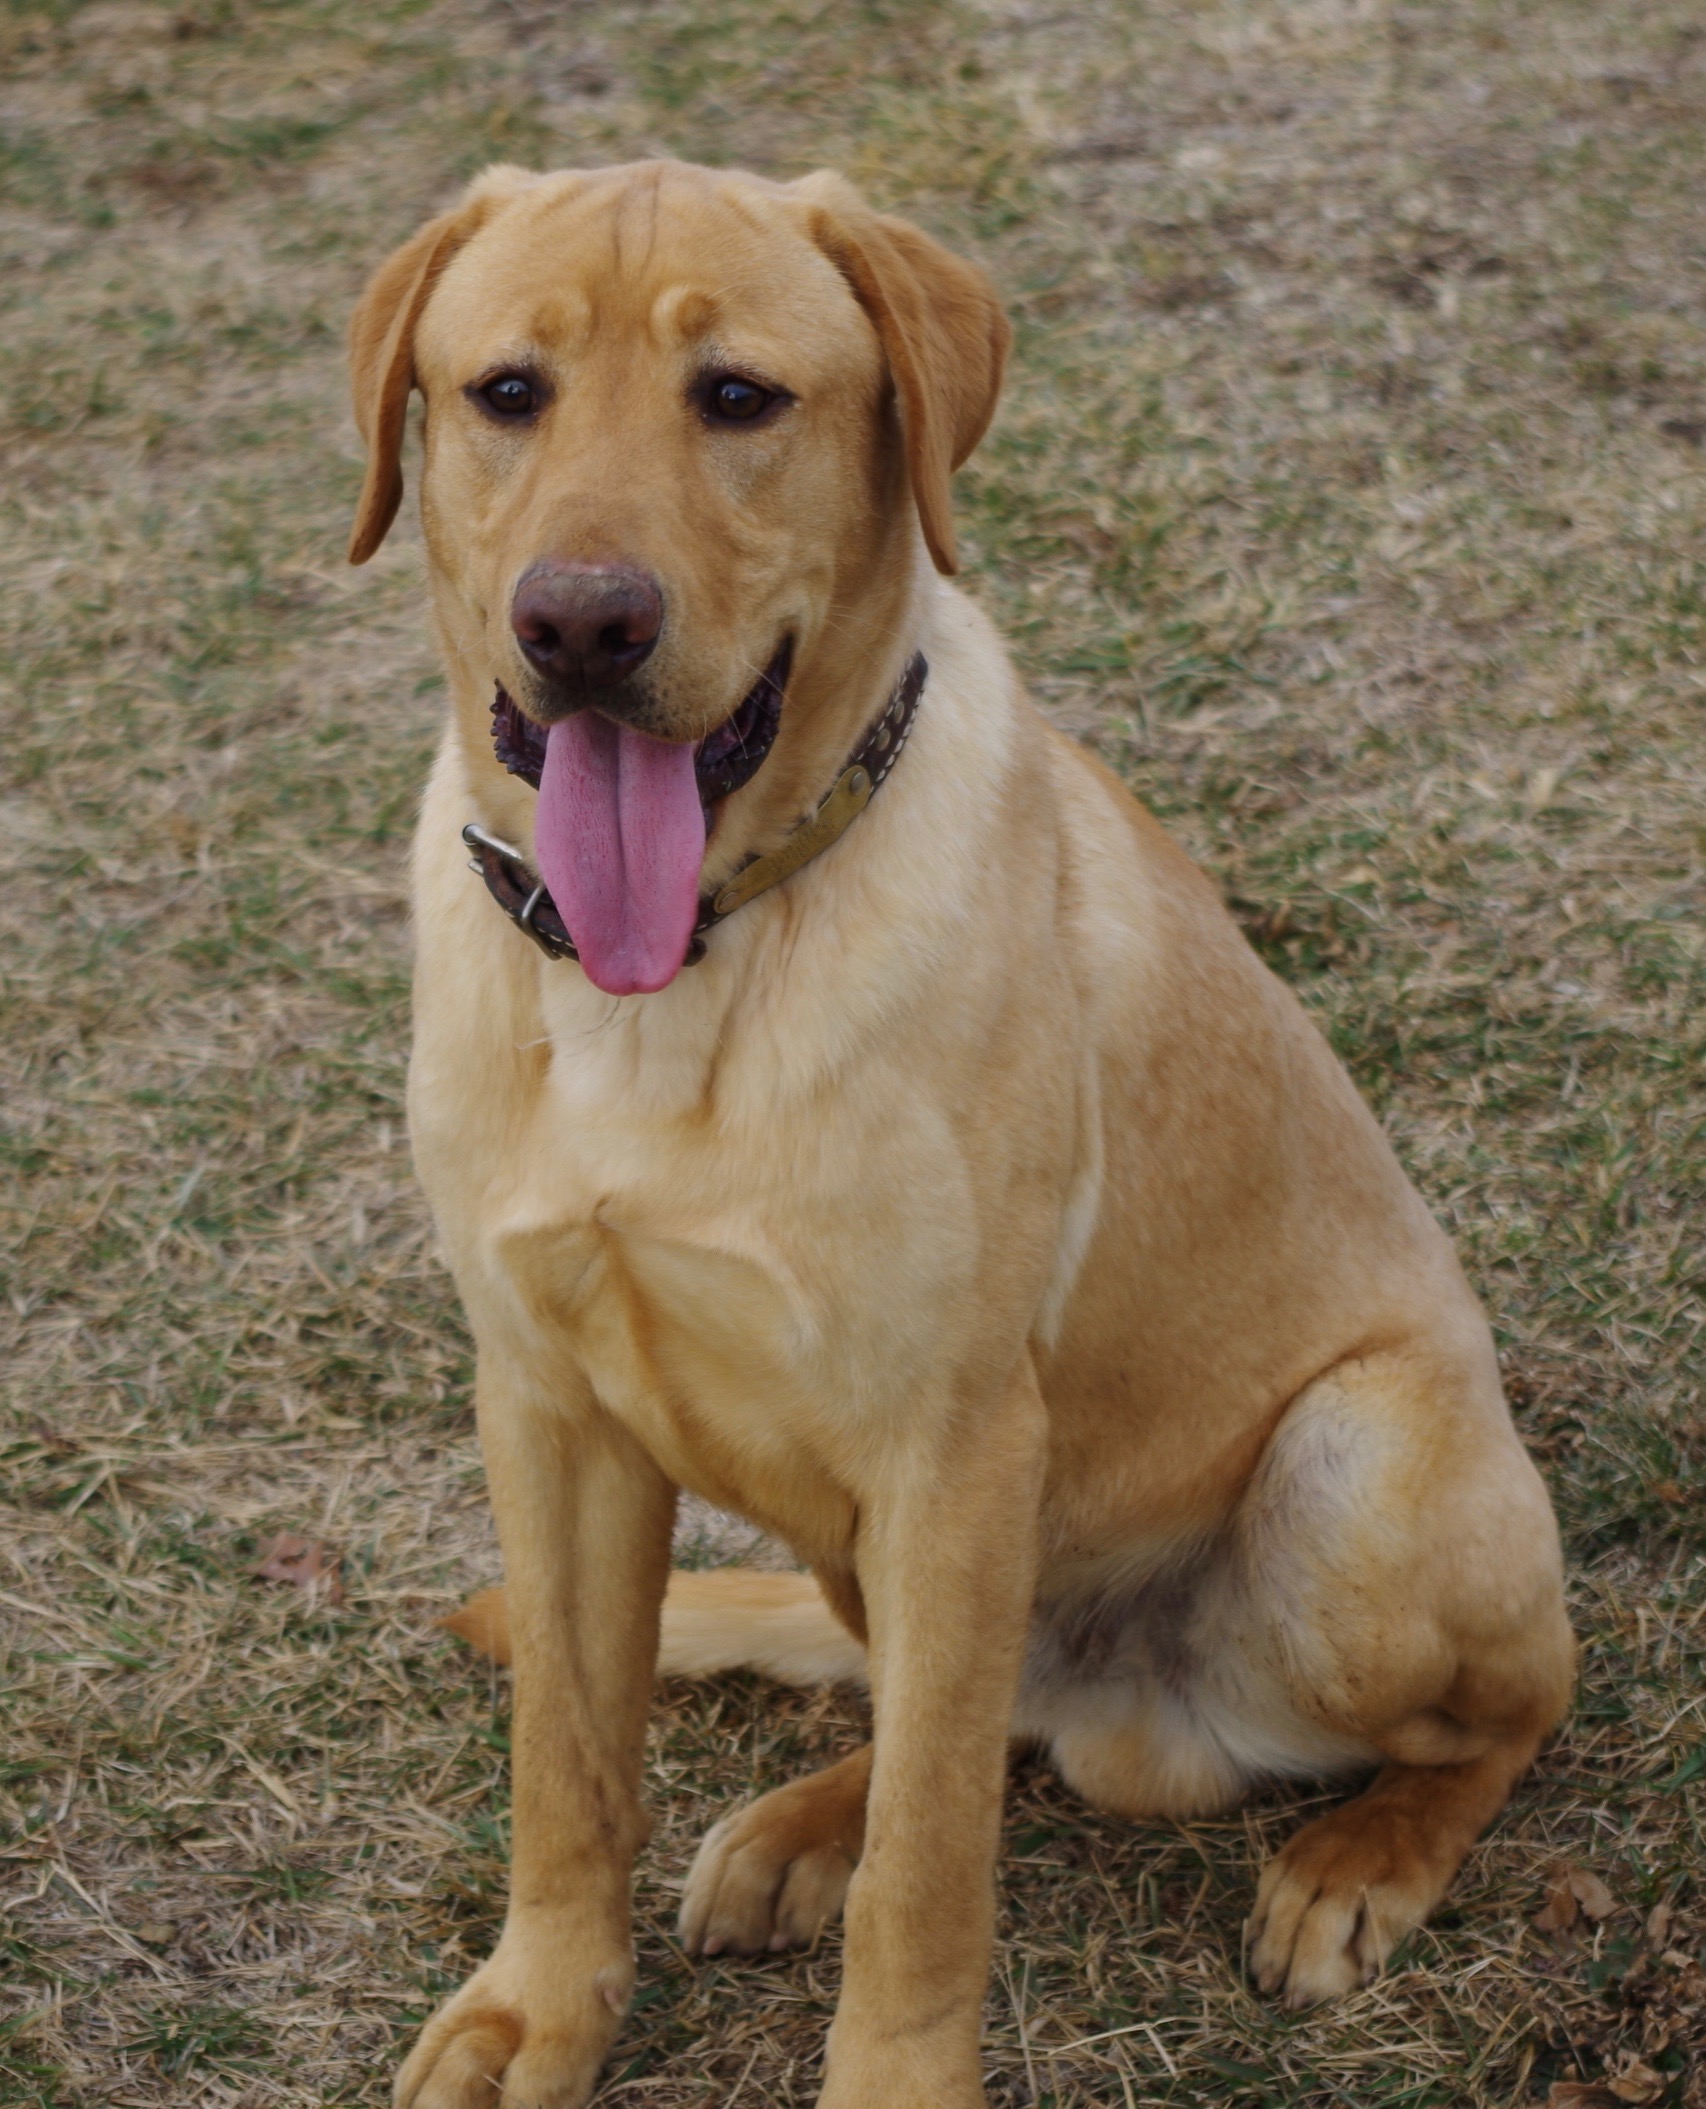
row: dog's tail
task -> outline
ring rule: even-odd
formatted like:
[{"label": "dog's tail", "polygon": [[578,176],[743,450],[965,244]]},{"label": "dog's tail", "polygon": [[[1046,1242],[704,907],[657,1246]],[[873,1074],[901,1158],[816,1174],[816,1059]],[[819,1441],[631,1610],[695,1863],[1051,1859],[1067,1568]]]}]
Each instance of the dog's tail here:
[{"label": "dog's tail", "polygon": [[[670,1575],[662,1615],[658,1670],[660,1675],[707,1676],[734,1669],[751,1669],[784,1683],[805,1687],[867,1680],[866,1650],[837,1619],[811,1576],[734,1567],[699,1571],[676,1570]],[[484,1590],[440,1622],[442,1627],[502,1665],[511,1661],[508,1609],[503,1588]]]}]

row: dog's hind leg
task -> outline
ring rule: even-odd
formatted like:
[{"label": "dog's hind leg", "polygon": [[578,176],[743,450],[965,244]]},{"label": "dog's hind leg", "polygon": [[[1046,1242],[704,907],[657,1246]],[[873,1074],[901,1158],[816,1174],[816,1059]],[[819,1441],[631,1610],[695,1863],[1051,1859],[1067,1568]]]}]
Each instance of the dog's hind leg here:
[{"label": "dog's hind leg", "polygon": [[[754,1953],[810,1944],[841,1909],[862,1848],[872,1751],[869,1745],[834,1765],[764,1794],[720,1820],[705,1836],[686,1882],[679,1924],[683,1944],[692,1954]],[[1075,1680],[1048,1674],[1050,1631],[1045,1620],[1032,1631],[1032,1663],[1014,1719],[1014,1746],[1044,1745],[1067,1784],[1092,1806],[1114,1815],[1184,1820],[1232,1806],[1254,1775],[1201,1723],[1136,1670],[1116,1680]],[[756,1664],[756,1632],[740,1659]]]},{"label": "dog's hind leg", "polygon": [[1555,1524],[1544,1491],[1503,1409],[1490,1350],[1415,1350],[1368,1356],[1334,1369],[1291,1405],[1241,1504],[1226,1639],[1250,1663],[1273,1665],[1299,1720],[1361,1742],[1386,1762],[1367,1792],[1298,1832],[1263,1871],[1250,1928],[1255,1980],[1297,2006],[1339,1994],[1368,1979],[1443,1896],[1473,1841],[1498,1812],[1568,1701],[1573,1665]]},{"label": "dog's hind leg", "polygon": [[1482,1756],[1461,1764],[1429,1766],[1388,1765],[1361,1796],[1298,1832],[1263,1870],[1250,1927],[1252,1972],[1262,1990],[1283,1993],[1288,2004],[1301,2006],[1337,1996],[1374,1977],[1398,1942],[1425,1919],[1443,1897],[1473,1842],[1499,1812],[1538,1748],[1545,1729],[1536,1722],[1499,1740]]},{"label": "dog's hind leg", "polygon": [[769,1792],[722,1819],[705,1835],[687,1880],[678,1926],[683,1944],[690,1954],[755,1953],[809,1944],[841,1910],[863,1847],[873,1749],[868,1744],[835,1764]]},{"label": "dog's hind leg", "polygon": [[[705,1836],[687,1881],[679,1920],[682,1941],[690,1954],[755,1953],[808,1944],[841,1910],[863,1843],[871,1754],[869,1745],[833,1766],[766,1794],[724,1818]],[[703,1676],[744,1668],[799,1686],[867,1682],[866,1645],[831,1607],[839,1601],[852,1617],[857,1611],[851,1580],[738,1568],[672,1572],[663,1604],[657,1668],[660,1675]],[[508,1598],[500,1587],[482,1591],[440,1624],[500,1664],[512,1660]]]},{"label": "dog's hind leg", "polygon": [[1254,1781],[1382,1767],[1366,1793],[1299,1831],[1263,1871],[1250,1927],[1255,1980],[1297,2006],[1338,1995],[1367,1980],[1441,1899],[1478,1833],[1495,1817],[1567,1702],[1573,1658],[1551,1508],[1503,1408],[1489,1344],[1472,1341],[1358,1357],[1326,1374],[1290,1405],[1228,1523],[1212,1545],[1101,1614],[1101,1648],[1075,1649],[1070,1619],[1038,1626],[1017,1725],[1047,1743],[1064,1779],[1094,1805],[1125,1816],[1186,1818],[1227,1808]]},{"label": "dog's hind leg", "polygon": [[[718,1822],[704,1838],[688,1876],[678,1923],[683,1946],[692,1954],[752,1953],[809,1945],[842,1908],[863,1849],[874,1747],[868,1744],[835,1764],[761,1796]],[[673,1576],[660,1661],[693,1675],[702,1662],[753,1667],[789,1683],[867,1682],[869,1668],[862,1597],[851,1573],[775,1576],[734,1569]]]}]

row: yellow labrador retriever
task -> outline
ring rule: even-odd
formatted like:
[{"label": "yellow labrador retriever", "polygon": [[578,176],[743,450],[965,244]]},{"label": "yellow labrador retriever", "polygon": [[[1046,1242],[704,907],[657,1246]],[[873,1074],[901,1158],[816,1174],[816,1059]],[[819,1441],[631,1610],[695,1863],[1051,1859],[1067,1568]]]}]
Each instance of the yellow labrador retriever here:
[{"label": "yellow labrador retriever", "polygon": [[869,1666],[875,1744],[716,1827],[687,1886],[683,1937],[701,1953],[803,1941],[846,1902],[845,1969],[821,2099],[833,2109],[971,2109],[993,1920],[993,1867],[1009,1740],[1033,1739],[1096,1807],[1169,1817],[1223,1809],[1256,1779],[1375,1770],[1368,1791],[1296,1834],[1260,1877],[1250,1938],[1257,1982],[1300,2003],[1358,1985],[1435,1903],[1564,1708],[1573,1672],[1553,1515],[1504,1408],[1489,1330],[1449,1248],[1316,1030],[1246,946],[1206,881],[1106,771],[1035,712],[979,608],[956,591],[949,481],[994,411],[1009,332],[984,276],[825,174],[790,184],[655,162],[594,173],[492,170],[377,271],[352,324],[355,408],[370,453],[351,557],[370,556],[396,513],[409,392],[426,399],[422,508],[433,601],[454,703],[417,834],[413,1146],[478,1344],[477,1410],[509,1592],[483,1619],[515,1659],[513,1894],[497,1951],[427,2026],[397,2082],[405,2109],[574,2109],[589,2097],[631,1995],[630,1867],[646,1828],[638,1791],[678,1488],[740,1512],[796,1547],[811,1577],[677,1577],[663,1659],[691,1667],[745,1659],[808,1678]]}]

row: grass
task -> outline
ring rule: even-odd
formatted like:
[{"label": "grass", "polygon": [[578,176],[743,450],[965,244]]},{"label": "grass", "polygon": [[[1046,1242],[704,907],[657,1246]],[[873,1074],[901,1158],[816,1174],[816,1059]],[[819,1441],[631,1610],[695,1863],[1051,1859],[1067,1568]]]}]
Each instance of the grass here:
[{"label": "grass", "polygon": [[[961,492],[970,573],[1050,712],[1102,749],[1202,859],[1358,1075],[1496,1314],[1517,1410],[1564,1517],[1585,1666],[1578,1710],[1437,1918],[1375,1988],[1324,2014],[1282,2015],[1244,1986],[1239,1935],[1257,1861],[1307,1804],[1277,1795],[1222,1823],[1140,1829],[1085,1815],[1040,1769],[1014,1775],[987,2059],[995,2102],[1467,2106],[1583,2098],[1706,2104],[1706,1475],[1701,1292],[1705,1273],[1706,275],[1696,214],[1706,39],[1680,0],[1173,1],[630,0],[625,6],[225,0],[81,7],[21,1],[0,22],[0,529],[6,556],[0,769],[4,1389],[0,1537],[0,2093],[24,2105],[379,2104],[401,2041],[495,1935],[507,1838],[504,1689],[432,1632],[432,1615],[496,1567],[470,1426],[468,1349],[410,1177],[401,1114],[408,958],[400,862],[440,705],[411,529],[362,574],[340,562],[359,454],[341,394],[340,330],[365,270],[483,161],[594,162],[665,150],[788,174],[828,161],[990,264],[1019,327],[1011,393]],[[834,1938],[810,1957],[688,1967],[670,1941],[671,1889],[716,1808],[850,1746],[861,1721],[845,1694],[789,1698],[739,1679],[659,1694],[640,1905],[643,1989],[605,2088],[612,2102],[809,2101],[838,1973]],[[256,1547],[281,1529],[322,1537],[342,1552],[342,1605],[254,1582]],[[1597,1872],[1616,1908],[1557,1935],[1531,1924],[1559,1862]]]}]

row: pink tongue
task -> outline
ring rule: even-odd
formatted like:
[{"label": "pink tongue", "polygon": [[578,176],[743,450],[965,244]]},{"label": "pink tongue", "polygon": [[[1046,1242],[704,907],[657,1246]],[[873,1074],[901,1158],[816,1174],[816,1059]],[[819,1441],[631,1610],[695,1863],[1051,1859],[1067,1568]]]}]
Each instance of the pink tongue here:
[{"label": "pink tongue", "polygon": [[585,710],[550,726],[536,812],[535,846],[540,872],[578,950],[583,970],[598,987],[617,996],[665,988],[681,968],[692,937],[706,837],[691,743],[663,743]]}]

